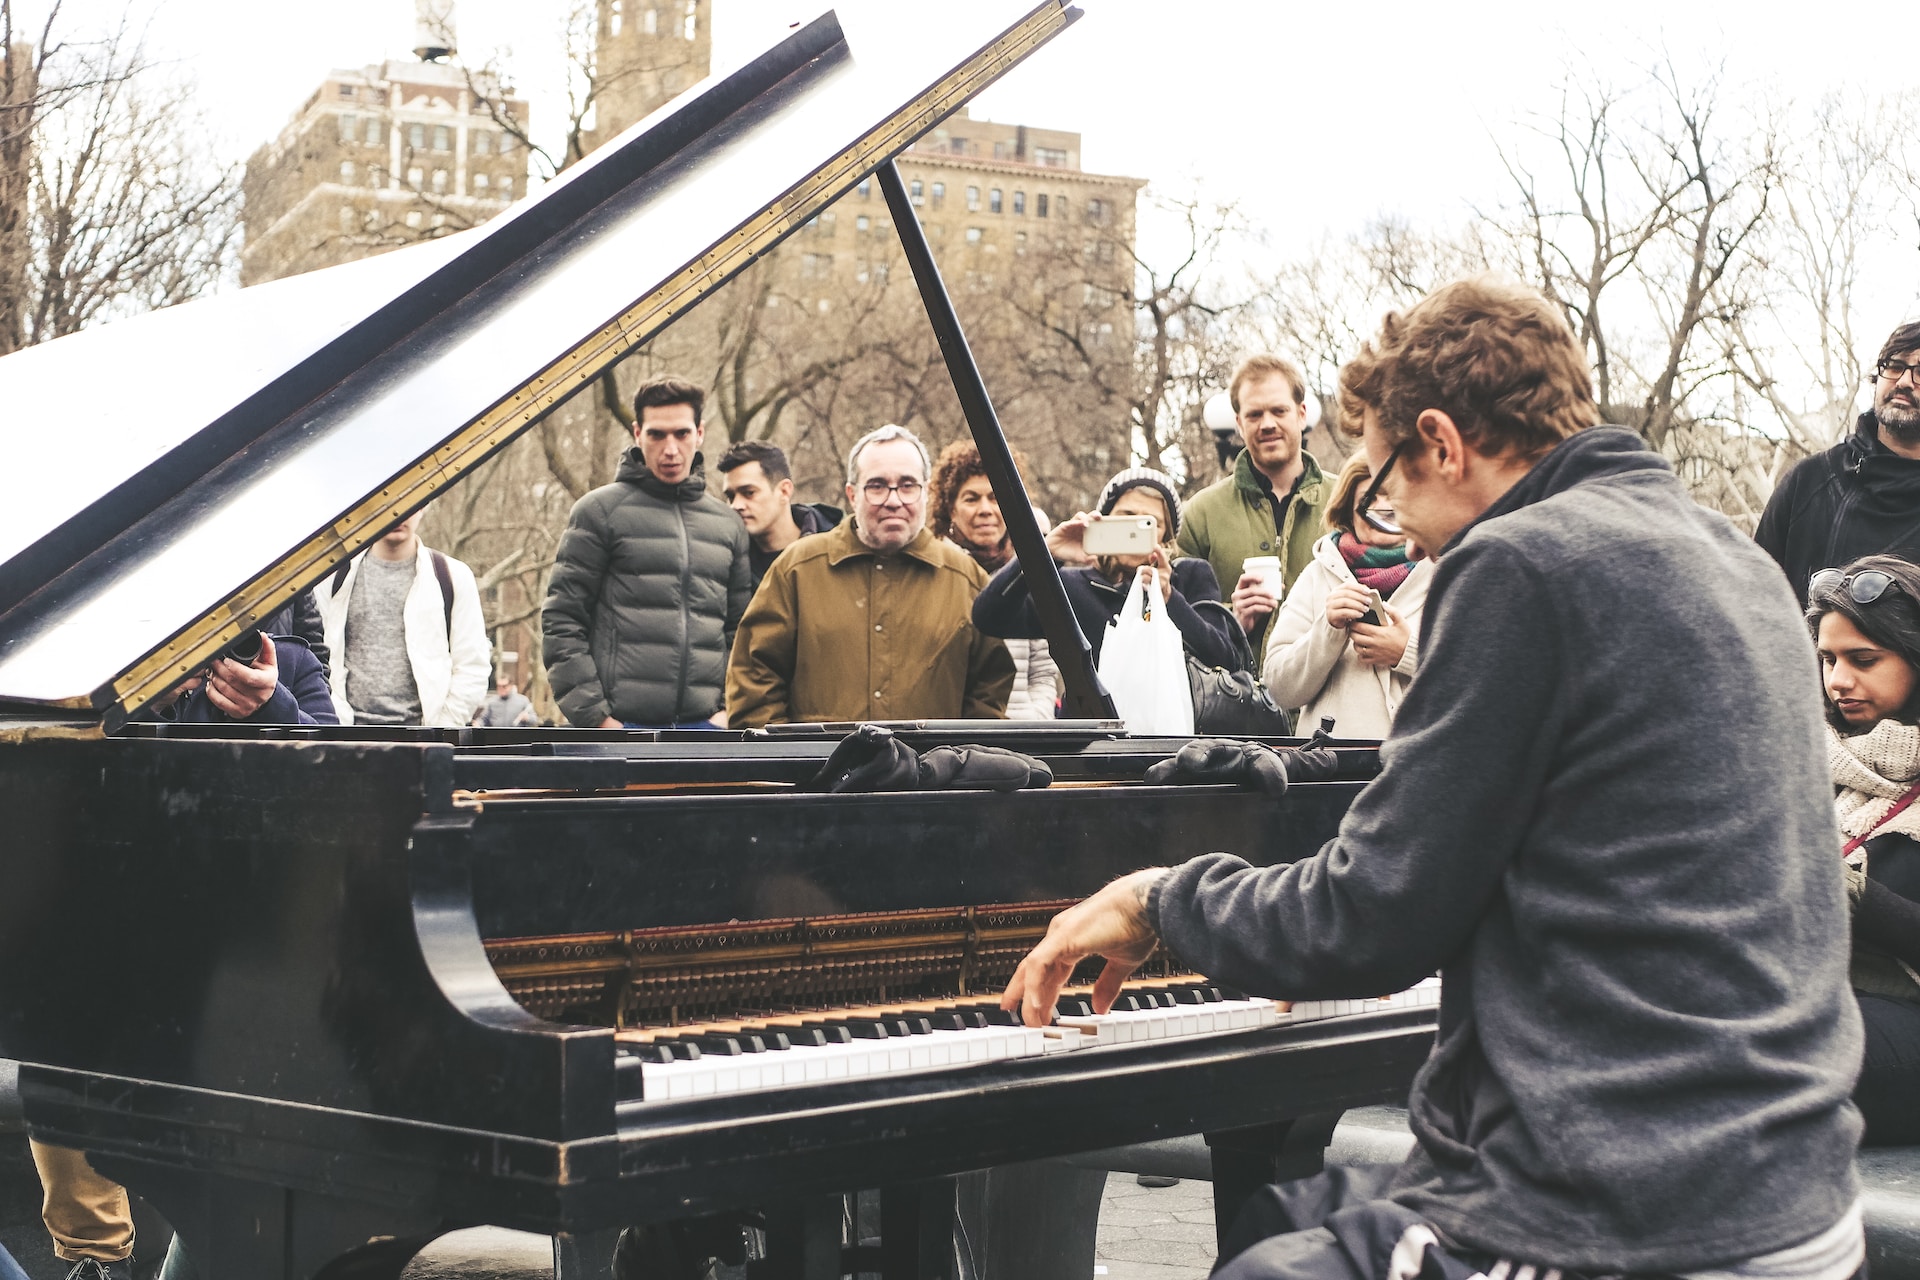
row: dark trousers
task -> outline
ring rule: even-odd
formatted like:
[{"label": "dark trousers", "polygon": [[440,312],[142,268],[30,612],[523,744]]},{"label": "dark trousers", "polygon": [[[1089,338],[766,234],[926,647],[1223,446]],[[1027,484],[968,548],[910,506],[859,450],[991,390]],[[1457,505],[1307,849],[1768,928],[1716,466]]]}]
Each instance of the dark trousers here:
[{"label": "dark trousers", "polygon": [[1469,1280],[1479,1268],[1443,1250],[1414,1212],[1383,1198],[1400,1166],[1338,1167],[1310,1178],[1267,1186],[1250,1198],[1235,1218],[1213,1273],[1216,1280],[1387,1280],[1397,1249],[1402,1253],[1401,1273],[1424,1280]]},{"label": "dark trousers", "polygon": [[1865,1119],[1863,1145],[1882,1146],[1920,1144],[1920,1004],[1856,992],[1865,1028],[1866,1045],[1862,1074],[1852,1097]]}]

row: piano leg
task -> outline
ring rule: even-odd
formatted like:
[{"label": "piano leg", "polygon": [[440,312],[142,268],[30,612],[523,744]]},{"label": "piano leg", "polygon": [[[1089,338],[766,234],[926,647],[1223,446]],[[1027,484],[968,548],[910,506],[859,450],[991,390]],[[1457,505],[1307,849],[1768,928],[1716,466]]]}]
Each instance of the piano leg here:
[{"label": "piano leg", "polygon": [[767,1258],[750,1265],[749,1275],[755,1280],[840,1280],[842,1256],[842,1195],[811,1197],[766,1209]]},{"label": "piano leg", "polygon": [[613,1256],[621,1229],[615,1228],[594,1232],[556,1234],[553,1238],[554,1280],[609,1280],[612,1274]]},{"label": "piano leg", "polygon": [[441,1222],[404,1218],[384,1207],[210,1174],[163,1168],[108,1156],[89,1155],[95,1167],[149,1201],[172,1226],[196,1280],[396,1280],[415,1254],[450,1227]]},{"label": "piano leg", "polygon": [[954,1264],[953,1227],[956,1213],[958,1180],[952,1177],[882,1188],[881,1196],[881,1259],[883,1280],[953,1280]]},{"label": "piano leg", "polygon": [[1216,1239],[1223,1248],[1235,1218],[1250,1196],[1268,1184],[1308,1177],[1323,1170],[1325,1150],[1345,1109],[1309,1114],[1286,1121],[1206,1134],[1204,1138],[1210,1150],[1213,1175]]}]

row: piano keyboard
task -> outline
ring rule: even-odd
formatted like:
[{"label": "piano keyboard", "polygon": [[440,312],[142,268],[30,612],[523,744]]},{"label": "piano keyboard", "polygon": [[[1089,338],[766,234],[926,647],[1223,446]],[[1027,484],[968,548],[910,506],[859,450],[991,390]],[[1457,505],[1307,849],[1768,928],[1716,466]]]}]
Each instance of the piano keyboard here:
[{"label": "piano keyboard", "polygon": [[1052,1026],[1026,1028],[991,1000],[928,1001],[859,1009],[776,1015],[755,1019],[620,1033],[622,1097],[661,1101],[799,1086],[1070,1052],[1090,1048],[1218,1033],[1438,1004],[1439,978],[1430,978],[1397,995],[1374,999],[1313,1001],[1293,1004],[1244,995],[1203,981],[1160,980],[1127,984],[1110,1013],[1094,1015],[1088,988],[1062,994]]}]

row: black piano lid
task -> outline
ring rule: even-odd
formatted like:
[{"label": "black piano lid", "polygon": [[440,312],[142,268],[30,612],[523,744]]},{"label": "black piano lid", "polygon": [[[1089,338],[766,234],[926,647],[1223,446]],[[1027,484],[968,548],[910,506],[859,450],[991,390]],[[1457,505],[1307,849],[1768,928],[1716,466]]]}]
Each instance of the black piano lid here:
[{"label": "black piano lid", "polygon": [[[850,40],[830,11],[738,70],[706,81],[483,227],[412,248],[80,333],[0,359],[0,453],[26,478],[0,508],[0,705],[102,712],[112,726],[207,661],[224,644],[464,475],[987,86],[1079,16],[1061,0],[1027,9],[1008,0],[939,5],[876,6]],[[860,59],[860,43],[886,55]]]}]

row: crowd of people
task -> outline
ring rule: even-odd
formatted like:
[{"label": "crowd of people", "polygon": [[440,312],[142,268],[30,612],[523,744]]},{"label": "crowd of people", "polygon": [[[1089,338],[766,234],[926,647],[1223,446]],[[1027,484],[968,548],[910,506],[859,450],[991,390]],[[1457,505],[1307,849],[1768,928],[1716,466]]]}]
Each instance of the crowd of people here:
[{"label": "crowd of people", "polygon": [[[1382,771],[1315,859],[1265,868],[1222,853],[1129,876],[1060,915],[1008,988],[1006,1006],[1043,1021],[1076,963],[1105,956],[1104,996],[1162,941],[1214,978],[1296,999],[1372,994],[1445,970],[1440,1042],[1411,1099],[1418,1153],[1397,1173],[1271,1193],[1241,1215],[1217,1273],[1229,1277],[1386,1275],[1393,1247],[1463,1268],[1844,1280],[1862,1265],[1855,1145],[1920,1141],[1920,321],[1896,328],[1876,356],[1871,404],[1848,437],[1784,477],[1750,538],[1690,500],[1668,464],[1631,432],[1601,425],[1579,344],[1544,300],[1517,285],[1458,281],[1388,321],[1341,371],[1341,416],[1363,445],[1330,477],[1306,448],[1306,386],[1297,368],[1270,354],[1245,360],[1228,390],[1244,445],[1227,477],[1186,498],[1164,473],[1132,467],[1111,478],[1092,509],[1043,528],[1073,616],[1098,656],[1133,585],[1151,584],[1194,664],[1255,667],[1275,703],[1354,738],[1387,738]],[[888,424],[864,434],[846,457],[843,509],[796,502],[788,459],[771,443],[734,443],[719,460],[724,500],[708,491],[701,387],[667,377],[643,385],[617,480],[578,502],[560,544],[541,623],[555,701],[576,727],[758,727],[778,722],[1053,717],[1061,679],[980,453],[964,442],[934,458],[912,431]],[[419,542],[417,512],[261,627],[256,648],[227,652],[152,714],[183,721],[524,726],[534,707],[503,674],[486,694],[491,655],[472,570]],[[132,1237],[125,1196],[72,1153],[34,1144],[59,1256],[120,1278]],[[1195,743],[1169,763],[1175,780],[1287,766]],[[1147,532],[1125,552],[1088,545],[1104,520]],[[1328,1234],[1335,1209],[1353,1238]]]}]

